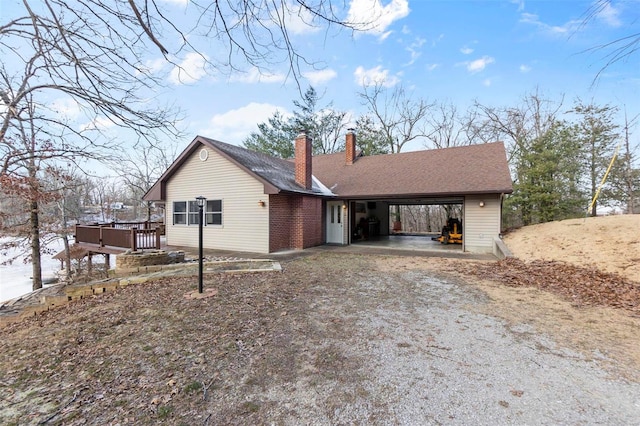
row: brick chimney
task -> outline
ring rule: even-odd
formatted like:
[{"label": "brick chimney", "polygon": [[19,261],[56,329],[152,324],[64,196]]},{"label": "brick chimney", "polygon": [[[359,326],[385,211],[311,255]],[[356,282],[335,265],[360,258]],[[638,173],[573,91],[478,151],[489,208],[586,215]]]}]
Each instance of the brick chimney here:
[{"label": "brick chimney", "polygon": [[356,154],[356,136],[353,128],[349,128],[346,137],[346,164],[351,165],[355,162]]},{"label": "brick chimney", "polygon": [[308,136],[304,130],[302,130],[295,140],[295,182],[309,191],[312,187],[312,139]]}]

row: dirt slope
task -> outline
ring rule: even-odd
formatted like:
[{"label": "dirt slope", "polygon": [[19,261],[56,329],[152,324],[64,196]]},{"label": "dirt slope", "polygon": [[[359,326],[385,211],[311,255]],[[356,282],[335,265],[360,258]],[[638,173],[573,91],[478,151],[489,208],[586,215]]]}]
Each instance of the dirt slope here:
[{"label": "dirt slope", "polygon": [[524,227],[509,233],[504,237],[504,241],[515,256],[525,262],[534,260],[561,261],[579,266],[594,267],[605,272],[616,273],[627,279],[640,282],[640,215],[615,215],[591,218],[558,221]]}]

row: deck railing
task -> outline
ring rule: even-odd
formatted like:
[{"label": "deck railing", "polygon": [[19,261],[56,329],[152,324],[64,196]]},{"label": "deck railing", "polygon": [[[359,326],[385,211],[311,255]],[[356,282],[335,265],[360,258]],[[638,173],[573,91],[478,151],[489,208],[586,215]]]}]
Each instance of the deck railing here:
[{"label": "deck railing", "polygon": [[138,222],[118,222],[96,223],[89,225],[92,226],[99,226],[115,228],[120,229],[130,229],[135,227],[140,230],[143,229],[147,230],[150,229],[160,229],[163,235],[164,233],[164,222],[146,221],[140,221]]},{"label": "deck railing", "polygon": [[134,251],[140,249],[160,249],[160,237],[164,227],[161,223],[153,222],[133,222],[117,223],[114,222],[105,224],[76,225],[75,230],[75,237],[76,243],[82,243],[95,244],[101,247],[108,246],[124,248],[130,249]]}]

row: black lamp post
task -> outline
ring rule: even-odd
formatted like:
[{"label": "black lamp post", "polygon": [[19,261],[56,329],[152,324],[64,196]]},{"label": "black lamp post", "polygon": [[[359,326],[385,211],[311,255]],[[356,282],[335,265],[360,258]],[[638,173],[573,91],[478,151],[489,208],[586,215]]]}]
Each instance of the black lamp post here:
[{"label": "black lamp post", "polygon": [[198,207],[199,213],[199,273],[198,292],[203,294],[203,209],[206,202],[206,198],[202,196],[198,196],[196,199]]}]

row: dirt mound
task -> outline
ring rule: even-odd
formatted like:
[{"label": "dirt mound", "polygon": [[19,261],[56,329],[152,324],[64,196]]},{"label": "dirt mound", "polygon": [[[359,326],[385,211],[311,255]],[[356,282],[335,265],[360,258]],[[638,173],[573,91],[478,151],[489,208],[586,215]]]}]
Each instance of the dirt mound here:
[{"label": "dirt mound", "polygon": [[615,215],[611,216],[593,217],[552,222],[524,227],[511,232],[504,237],[504,241],[515,256],[526,262],[537,260],[564,262],[578,266],[594,268],[604,272],[615,273],[627,279],[640,282],[640,215]]}]

